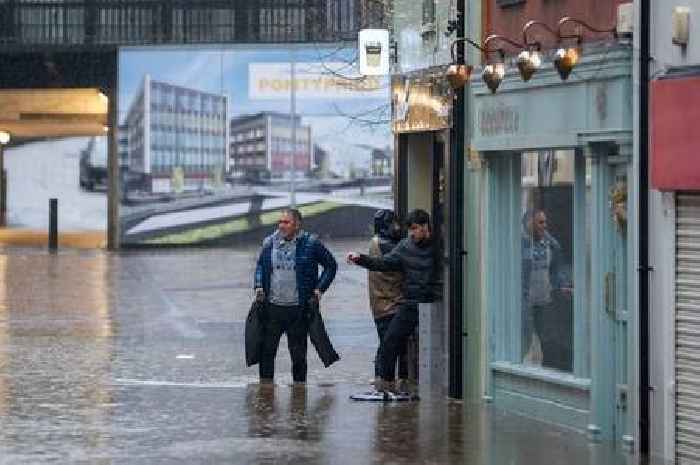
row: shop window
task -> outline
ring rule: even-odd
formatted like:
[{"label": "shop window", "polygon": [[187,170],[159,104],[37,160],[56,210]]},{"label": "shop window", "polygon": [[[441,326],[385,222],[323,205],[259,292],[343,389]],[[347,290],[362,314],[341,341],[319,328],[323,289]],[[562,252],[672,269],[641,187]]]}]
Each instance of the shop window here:
[{"label": "shop window", "polygon": [[492,332],[492,361],[498,364],[502,362],[551,371],[552,375],[569,373],[579,378],[588,378],[590,369],[590,226],[586,220],[590,215],[590,166],[579,151],[573,150],[539,150],[541,151],[495,153],[488,155],[489,181],[487,286]]},{"label": "shop window", "polygon": [[573,295],[575,291],[573,283],[573,251],[574,227],[573,223],[574,165],[574,151],[540,151],[522,154],[521,199],[521,221],[522,233],[521,248],[522,324],[521,347],[522,363],[572,372],[573,354]]}]

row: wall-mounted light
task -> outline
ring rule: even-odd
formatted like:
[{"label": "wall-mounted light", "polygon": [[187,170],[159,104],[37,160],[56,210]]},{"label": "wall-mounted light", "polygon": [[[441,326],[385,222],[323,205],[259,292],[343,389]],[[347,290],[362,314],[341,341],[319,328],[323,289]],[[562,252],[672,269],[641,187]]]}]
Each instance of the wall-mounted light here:
[{"label": "wall-mounted light", "polygon": [[567,79],[579,60],[580,55],[580,51],[579,47],[569,47],[567,48],[560,48],[555,52],[554,61],[554,65],[558,72],[562,80],[567,80]]},{"label": "wall-mounted light", "polygon": [[456,47],[461,43],[468,43],[482,51],[483,49],[480,45],[468,38],[460,38],[452,42],[450,50],[451,52],[451,59],[452,61],[447,70],[446,74],[446,78],[451,87],[456,90],[461,89],[469,80],[473,70],[473,66],[466,63],[459,63],[456,57]]},{"label": "wall-mounted light", "polygon": [[0,131],[0,145],[6,145],[10,142],[11,136],[9,132],[5,131]]},{"label": "wall-mounted light", "polygon": [[[505,76],[506,70],[504,49],[490,47],[491,42],[501,41],[519,50],[516,62],[522,80],[526,82],[539,70],[542,64],[542,43],[535,41],[531,41],[528,36],[529,30],[535,26],[540,27],[553,36],[560,45],[554,55],[553,63],[562,80],[566,80],[580,60],[582,53],[581,47],[582,37],[580,33],[568,34],[561,33],[567,23],[575,23],[593,32],[613,34],[617,38],[616,28],[604,29],[597,29],[580,20],[569,17],[563,17],[558,21],[556,30],[541,21],[528,21],[523,28],[523,44],[503,36],[495,34],[488,36],[483,43],[479,44],[468,38],[461,38],[452,42],[451,47],[452,62],[448,68],[446,78],[453,89],[462,88],[470,78],[473,70],[471,65],[457,61],[455,51],[457,45],[466,42],[482,51],[485,63],[482,73],[482,78],[492,93],[496,93]],[[562,41],[567,39],[576,39],[576,45],[567,47],[561,45]],[[490,57],[495,53],[499,56],[496,60]]]},{"label": "wall-mounted light", "polygon": [[580,59],[582,53],[581,46],[583,37],[580,33],[568,34],[562,34],[563,26],[569,23],[573,23],[583,27],[593,32],[602,33],[611,33],[613,37],[617,37],[616,27],[605,29],[598,29],[593,27],[581,20],[566,16],[559,20],[557,28],[557,34],[560,41],[567,39],[576,39],[576,46],[570,47],[560,47],[555,53],[554,64],[562,80],[566,80]]},{"label": "wall-mounted light", "polygon": [[496,93],[496,92],[502,81],[505,75],[505,65],[503,61],[487,64],[484,68],[482,72],[482,78],[492,93]]},{"label": "wall-mounted light", "polygon": [[[482,51],[486,58],[487,63],[482,73],[482,78],[492,93],[495,93],[500,85],[505,75],[505,53],[503,49],[490,49],[489,44],[494,41],[501,41],[520,49],[525,49],[524,45],[503,36],[494,34],[487,37],[484,41]],[[497,53],[499,57],[498,61],[490,62],[488,57],[490,53]]]},{"label": "wall-mounted light", "polygon": [[537,26],[543,29],[552,35],[555,39],[559,40],[558,35],[554,30],[545,23],[538,21],[532,20],[527,22],[523,28],[523,38],[524,50],[518,55],[517,65],[522,79],[526,82],[538,71],[541,66],[542,61],[541,50],[541,43],[536,41],[530,41],[528,37],[528,33],[531,28]]}]

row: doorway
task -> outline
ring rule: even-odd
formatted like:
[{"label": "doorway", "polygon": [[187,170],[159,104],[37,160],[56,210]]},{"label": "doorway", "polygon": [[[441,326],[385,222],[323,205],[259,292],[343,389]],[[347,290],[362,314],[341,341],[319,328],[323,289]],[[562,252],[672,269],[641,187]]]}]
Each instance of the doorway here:
[{"label": "doorway", "polygon": [[461,343],[462,323],[461,314],[462,310],[461,301],[455,298],[460,289],[450,283],[462,283],[462,276],[455,276],[454,260],[449,260],[452,253],[460,254],[461,244],[456,241],[462,237],[453,237],[450,221],[450,213],[455,211],[459,206],[450,207],[455,198],[452,191],[455,177],[463,175],[460,170],[455,170],[450,155],[450,130],[443,130],[403,134],[398,135],[396,143],[397,150],[395,208],[401,218],[405,218],[408,212],[417,208],[425,210],[431,214],[433,237],[438,245],[435,259],[441,269],[442,285],[443,292],[439,315],[432,315],[437,319],[430,323],[433,341],[430,368],[421,360],[421,368],[432,370],[431,379],[447,391],[448,386],[461,386],[456,395],[450,387],[450,394],[455,397],[461,397],[462,351],[454,349],[462,345],[450,343],[455,339]]}]

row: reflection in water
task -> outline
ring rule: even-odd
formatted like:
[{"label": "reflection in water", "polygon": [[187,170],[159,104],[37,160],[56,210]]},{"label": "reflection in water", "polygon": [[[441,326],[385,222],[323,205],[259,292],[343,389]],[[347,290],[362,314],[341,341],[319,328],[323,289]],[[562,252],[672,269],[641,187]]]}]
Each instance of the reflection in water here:
[{"label": "reflection in water", "polygon": [[[104,450],[112,439],[104,433],[111,420],[112,397],[105,381],[111,376],[113,327],[109,298],[109,257],[102,253],[84,255],[78,254],[48,254],[10,250],[0,256],[0,414],[3,418],[0,440],[9,448],[16,441],[20,450],[28,435],[42,438],[41,445],[31,444],[46,453],[58,444],[70,444],[85,451]],[[61,425],[73,425],[65,429]]]},{"label": "reflection in water", "polygon": [[314,390],[313,400],[309,400],[310,394],[307,387],[302,385],[282,386],[271,384],[250,385],[246,399],[247,415],[249,419],[248,433],[250,437],[271,437],[301,440],[320,440],[329,417],[335,398],[326,391]]}]

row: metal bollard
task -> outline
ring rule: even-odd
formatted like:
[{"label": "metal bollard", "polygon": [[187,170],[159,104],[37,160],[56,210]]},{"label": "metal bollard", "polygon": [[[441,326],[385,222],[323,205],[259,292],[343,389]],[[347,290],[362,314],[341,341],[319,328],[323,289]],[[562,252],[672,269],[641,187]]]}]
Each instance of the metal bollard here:
[{"label": "metal bollard", "polygon": [[50,251],[56,251],[58,248],[58,199],[52,197],[49,201],[49,242],[48,246]]}]

